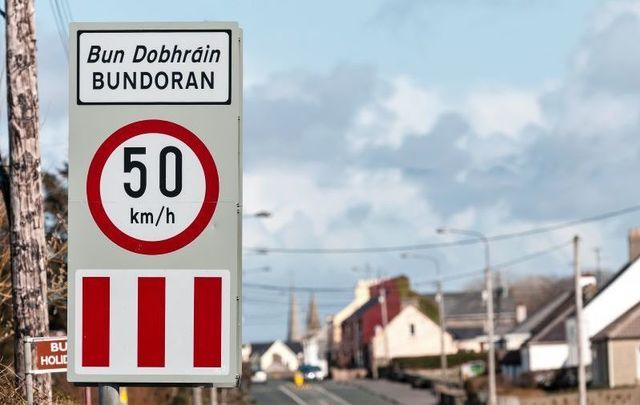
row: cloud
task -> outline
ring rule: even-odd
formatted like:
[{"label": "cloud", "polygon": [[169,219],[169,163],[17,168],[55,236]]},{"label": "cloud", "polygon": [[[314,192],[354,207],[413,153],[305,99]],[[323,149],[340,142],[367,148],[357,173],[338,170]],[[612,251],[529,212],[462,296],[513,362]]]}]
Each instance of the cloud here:
[{"label": "cloud", "polygon": [[437,93],[420,88],[403,76],[390,82],[391,90],[380,95],[374,100],[359,110],[354,120],[352,127],[346,134],[352,149],[359,150],[369,146],[377,147],[385,146],[397,149],[403,142],[405,137],[418,135],[429,131],[433,126],[444,109],[443,102]]},{"label": "cloud", "polygon": [[484,137],[495,135],[501,135],[512,137],[520,135],[527,126],[532,125],[545,126],[543,113],[539,103],[539,98],[537,94],[520,90],[489,89],[472,93],[466,103],[466,114],[472,126],[479,136]]}]

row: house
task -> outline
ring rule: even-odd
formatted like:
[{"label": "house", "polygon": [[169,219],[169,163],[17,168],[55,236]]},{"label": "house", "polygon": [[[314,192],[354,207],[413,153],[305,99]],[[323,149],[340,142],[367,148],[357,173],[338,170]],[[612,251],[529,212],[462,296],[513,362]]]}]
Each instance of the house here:
[{"label": "house", "polygon": [[[370,368],[369,345],[375,333],[376,326],[383,324],[383,312],[387,318],[387,322],[395,317],[401,309],[400,284],[408,284],[407,277],[398,277],[391,279],[386,279],[377,284],[373,285],[369,288],[370,299],[361,306],[346,319],[342,323],[342,336],[339,355],[341,359],[340,366],[363,368]],[[383,292],[386,298],[382,299]]]},{"label": "house", "polygon": [[[488,341],[485,330],[486,318],[486,307],[482,291],[447,292],[443,295],[444,299],[445,329],[454,337],[458,350],[473,351],[478,352],[486,350]],[[495,332],[497,339],[518,324],[519,318],[517,308],[511,297],[498,292],[494,301],[494,312]],[[435,299],[435,295],[425,295],[431,299]]]},{"label": "house", "polygon": [[[438,324],[419,310],[413,305],[406,305],[387,325],[384,329],[380,326],[376,327],[374,336],[371,343],[371,355],[377,364],[383,363],[386,358],[415,357],[437,355],[441,354],[441,330]],[[457,350],[451,335],[445,332],[444,345],[446,354],[455,354]]]},{"label": "house", "polygon": [[[437,324],[437,304],[425,297],[421,296],[410,289],[408,277],[401,276],[382,281],[370,287],[369,292],[371,298],[342,323],[342,337],[341,352],[345,361],[344,366],[372,369],[382,361],[392,358],[392,353],[405,354],[411,356],[418,356],[429,351],[422,346],[417,346],[413,348],[391,348],[402,341],[395,342],[391,334],[395,334],[399,338],[411,341],[416,341],[415,336],[418,332],[422,336],[429,331],[439,331]],[[435,332],[438,348],[431,350],[439,353],[439,332]],[[380,356],[380,350],[385,351],[388,346],[389,356],[384,355]],[[385,340],[384,330],[385,323],[388,335]],[[402,313],[402,317],[396,321],[396,318]],[[455,350],[449,346],[450,352]],[[451,335],[448,340],[451,345]],[[414,336],[411,335],[412,327]]]},{"label": "house", "polygon": [[298,342],[293,342],[277,340],[271,342],[255,343],[251,344],[251,350],[250,361],[253,369],[259,369],[269,373],[288,373],[297,370],[303,358],[303,350],[302,345]]},{"label": "house", "polygon": [[[584,339],[584,360],[587,365],[591,364],[590,340],[618,318],[640,302],[640,293],[638,289],[640,282],[640,229],[631,229],[628,237],[630,254],[628,263],[609,280],[586,304],[583,311],[583,326],[585,333],[582,334]],[[575,337],[567,340],[569,347],[569,355],[567,361],[567,366],[573,367],[577,366],[577,343]],[[570,315],[565,324],[568,337],[575,336],[576,328],[574,314]]]},{"label": "house", "polygon": [[532,334],[540,330],[545,325],[545,321],[548,321],[549,315],[558,309],[563,303],[567,302],[569,297],[572,296],[572,291],[566,291],[554,298],[545,305],[505,334],[502,335],[501,348],[507,351],[519,350],[526,341],[531,338]]},{"label": "house", "polygon": [[640,302],[603,329],[591,339],[593,356],[592,373],[593,385],[600,386],[614,387],[640,384]]},{"label": "house", "polygon": [[[533,372],[563,368],[568,355],[568,347],[566,343],[566,333],[563,320],[575,309],[575,296],[573,291],[568,291],[554,298],[545,306],[540,309],[524,322],[505,334],[505,344],[510,350],[502,361],[502,370],[504,375],[514,378],[525,372]],[[520,342],[520,347],[514,348]]]},{"label": "house", "polygon": [[[596,291],[595,277],[591,275],[584,275],[581,283],[584,293],[583,327],[584,347],[584,360],[587,365],[591,364],[592,357],[590,348],[591,340],[612,323],[640,302],[640,294],[637,289],[640,284],[640,230],[634,229],[629,233],[629,262],[624,266],[603,286]],[[573,292],[562,301],[531,334],[520,350],[521,361],[520,372],[536,372],[577,366],[577,353],[575,315],[575,296]]]},{"label": "house", "polygon": [[329,321],[327,342],[328,346],[328,359],[331,364],[345,364],[348,360],[341,354],[342,334],[342,322],[350,316],[370,299],[369,288],[379,280],[372,279],[370,280],[359,280],[354,290],[354,298],[349,304],[332,316]]}]

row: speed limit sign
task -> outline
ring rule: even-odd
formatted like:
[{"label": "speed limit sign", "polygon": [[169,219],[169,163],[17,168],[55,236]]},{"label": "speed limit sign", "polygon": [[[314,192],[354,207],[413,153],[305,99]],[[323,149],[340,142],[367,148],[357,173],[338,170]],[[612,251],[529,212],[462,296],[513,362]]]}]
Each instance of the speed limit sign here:
[{"label": "speed limit sign", "polygon": [[239,384],[241,372],[241,325],[242,107],[241,29],[234,23],[201,22],[197,23],[75,23],[71,25],[70,67],[68,305],[68,380],[77,383],[158,384],[211,384],[225,388]]},{"label": "speed limit sign", "polygon": [[109,239],[121,247],[133,252],[145,254],[163,254],[180,249],[192,241],[205,229],[215,210],[219,192],[219,179],[215,163],[205,144],[193,133],[179,124],[161,120],[143,120],[128,124],[110,135],[98,149],[89,167],[87,178],[87,195],[92,216],[97,224]]}]

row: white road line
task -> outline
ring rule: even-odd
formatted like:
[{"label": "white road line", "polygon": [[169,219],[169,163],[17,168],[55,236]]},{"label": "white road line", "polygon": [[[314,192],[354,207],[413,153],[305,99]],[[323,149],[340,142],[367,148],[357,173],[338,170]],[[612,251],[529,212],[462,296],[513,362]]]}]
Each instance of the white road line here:
[{"label": "white road line", "polygon": [[295,394],[283,385],[279,385],[278,389],[290,398],[299,405],[308,405],[308,404]]},{"label": "white road line", "polygon": [[313,385],[313,388],[329,397],[341,405],[352,405],[351,403],[347,401],[335,394],[318,385]]}]

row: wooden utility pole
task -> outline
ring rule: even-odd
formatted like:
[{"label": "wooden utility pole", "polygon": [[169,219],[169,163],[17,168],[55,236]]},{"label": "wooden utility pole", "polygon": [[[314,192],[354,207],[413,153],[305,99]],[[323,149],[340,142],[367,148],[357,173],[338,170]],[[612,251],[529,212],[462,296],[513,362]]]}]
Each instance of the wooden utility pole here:
[{"label": "wooden utility pole", "polygon": [[387,328],[388,324],[388,313],[387,304],[386,289],[382,288],[380,291],[379,301],[381,306],[381,312],[383,331],[384,357],[385,362],[384,363],[385,367],[389,365],[390,358],[389,347],[388,332]]},{"label": "wooden utility pole", "polygon": [[[25,357],[32,354],[24,352],[24,337],[29,336],[44,336],[48,335],[47,283],[45,253],[46,246],[44,228],[40,168],[39,129],[36,58],[35,19],[33,0],[6,0],[5,4],[6,20],[6,61],[9,146],[10,150],[9,179],[10,205],[7,209],[9,213],[11,241],[12,292],[15,335],[15,368],[19,377],[24,377]],[[51,403],[51,380],[49,374],[34,375],[33,381],[35,403]]]}]

